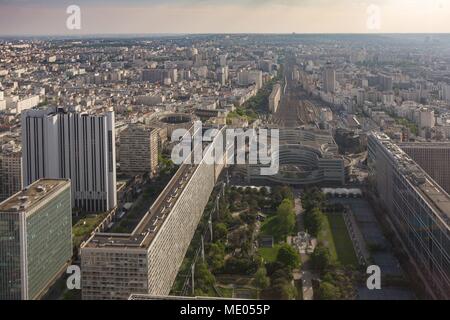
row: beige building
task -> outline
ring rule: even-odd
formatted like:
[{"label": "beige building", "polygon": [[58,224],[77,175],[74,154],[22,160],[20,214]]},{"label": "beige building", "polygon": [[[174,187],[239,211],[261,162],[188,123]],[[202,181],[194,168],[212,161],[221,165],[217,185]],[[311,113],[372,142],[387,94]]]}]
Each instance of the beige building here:
[{"label": "beige building", "polygon": [[120,137],[120,158],[121,172],[131,176],[148,173],[152,176],[156,172],[158,164],[158,130],[147,128],[141,125],[130,125],[128,128],[121,132]]},{"label": "beige building", "polygon": [[[81,268],[83,272],[82,291],[83,300],[108,299],[128,299],[131,294],[168,295],[175,279],[218,177],[225,164],[208,164],[204,157],[200,164],[183,164],[133,231],[129,234],[105,233],[96,233],[81,246]],[[206,147],[205,156],[211,157],[214,151],[213,144],[217,142],[218,138]],[[221,131],[220,139],[224,136]]]},{"label": "beige building", "polygon": [[279,104],[281,99],[281,87],[279,83],[275,84],[271,93],[269,97],[269,111],[273,113],[276,113],[278,109]]}]

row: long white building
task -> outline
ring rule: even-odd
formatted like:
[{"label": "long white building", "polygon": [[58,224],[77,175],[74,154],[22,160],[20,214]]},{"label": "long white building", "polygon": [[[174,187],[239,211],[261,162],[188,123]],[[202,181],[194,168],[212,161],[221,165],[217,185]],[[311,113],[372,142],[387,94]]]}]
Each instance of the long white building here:
[{"label": "long white building", "polygon": [[213,157],[215,144],[225,137],[223,128],[210,144],[205,147],[203,160],[198,165],[192,164],[183,164],[136,227],[130,234],[114,233],[96,233],[81,246],[81,267],[83,272],[82,291],[82,300],[115,299],[128,299],[131,294],[168,295],[174,282],[211,193],[225,164],[210,164],[206,159]]},{"label": "long white building", "polygon": [[280,103],[281,97],[281,87],[279,83],[275,84],[271,93],[269,97],[269,111],[273,113],[276,113],[278,109]]},{"label": "long white building", "polygon": [[72,206],[91,212],[107,211],[116,206],[117,199],[116,194],[116,176],[114,112],[107,112],[102,115],[91,115],[75,112],[66,112],[61,109],[50,108],[46,110],[28,110],[22,113],[22,145],[23,167],[23,185],[26,186],[41,178],[70,178],[72,185]]}]

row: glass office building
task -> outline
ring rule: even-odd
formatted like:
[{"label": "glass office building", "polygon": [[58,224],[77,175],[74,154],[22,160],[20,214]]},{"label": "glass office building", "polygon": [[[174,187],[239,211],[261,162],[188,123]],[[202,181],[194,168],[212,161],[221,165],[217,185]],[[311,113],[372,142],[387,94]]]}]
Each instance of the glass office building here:
[{"label": "glass office building", "polygon": [[70,180],[53,180],[43,179],[37,181],[25,189],[0,204],[0,300],[18,300],[39,299],[46,293],[48,289],[65,269],[72,256],[72,238],[71,229],[72,225]]},{"label": "glass office building", "polygon": [[403,246],[428,292],[436,299],[450,299],[450,197],[442,187],[438,184],[418,165],[403,151],[384,134],[378,133],[370,136],[368,141],[369,165],[380,199],[386,208],[390,219]]}]

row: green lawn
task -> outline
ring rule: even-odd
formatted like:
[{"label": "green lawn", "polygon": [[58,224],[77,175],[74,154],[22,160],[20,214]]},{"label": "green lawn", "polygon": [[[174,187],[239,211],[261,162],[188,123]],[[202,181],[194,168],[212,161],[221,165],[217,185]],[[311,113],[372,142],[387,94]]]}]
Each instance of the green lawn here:
[{"label": "green lawn", "polygon": [[358,266],[358,261],[354,251],[352,242],[350,238],[342,215],[338,214],[333,214],[329,215],[326,215],[325,224],[324,228],[318,239],[328,245],[332,258],[338,261],[343,265],[351,265]]},{"label": "green lawn", "polygon": [[266,262],[272,262],[276,261],[276,260],[280,246],[278,245],[273,246],[275,247],[269,248],[259,248],[258,252],[259,252],[261,256],[264,260]]},{"label": "green lawn", "polygon": [[273,236],[274,238],[274,242],[277,243],[284,240],[279,229],[278,221],[277,220],[277,215],[269,217],[262,223],[260,233],[262,235]]},{"label": "green lawn", "polygon": [[84,239],[87,236],[99,225],[106,216],[106,212],[102,214],[97,214],[89,215],[84,218],[80,219],[72,228],[74,245],[78,247]]}]

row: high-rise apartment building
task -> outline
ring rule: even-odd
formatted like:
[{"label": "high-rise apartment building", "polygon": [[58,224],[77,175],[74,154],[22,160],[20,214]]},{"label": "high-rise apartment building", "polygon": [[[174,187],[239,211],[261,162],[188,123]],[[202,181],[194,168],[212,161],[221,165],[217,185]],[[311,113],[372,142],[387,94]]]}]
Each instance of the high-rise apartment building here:
[{"label": "high-rise apartment building", "polygon": [[22,189],[22,157],[20,147],[13,145],[7,145],[1,150],[0,157],[0,202],[8,198]]},{"label": "high-rise apartment building", "polygon": [[165,79],[170,79],[171,82],[177,82],[178,80],[178,73],[177,69],[173,68],[169,69],[164,69],[156,68],[154,69],[146,69],[142,70],[142,72],[141,77],[142,81],[147,81],[151,83],[164,83]]},{"label": "high-rise apartment building", "polygon": [[380,133],[374,133],[369,136],[368,145],[370,176],[376,188],[380,201],[384,206],[406,253],[414,266],[419,277],[430,296],[437,299],[450,299],[450,196],[415,162],[398,146],[391,141],[387,135]]},{"label": "high-rise apartment building", "polygon": [[205,148],[205,158],[198,164],[183,164],[136,227],[130,234],[96,233],[81,246],[81,268],[83,272],[82,291],[82,298],[86,300],[99,299],[127,299],[133,293],[139,293],[155,295],[168,295],[175,279],[217,179],[224,167],[222,163],[214,164],[208,163],[207,158],[214,157],[214,144],[224,136],[222,130],[212,143]]},{"label": "high-rise apartment building", "polygon": [[450,102],[450,84],[443,84],[442,89],[442,99],[448,102]]},{"label": "high-rise apartment building", "polygon": [[380,74],[379,77],[379,85],[381,90],[384,91],[392,91],[393,89],[393,79],[391,76],[384,74]]},{"label": "high-rise apartment building", "polygon": [[115,128],[114,112],[110,111],[100,115],[93,115],[53,108],[49,108],[45,110],[28,110],[22,114],[22,143],[23,165],[23,185],[28,185],[40,178],[70,178],[72,185],[72,206],[91,212],[108,211],[116,206],[117,199],[116,190]]},{"label": "high-rise apartment building", "polygon": [[131,176],[148,173],[151,176],[156,172],[158,164],[158,130],[150,128],[147,128],[141,125],[131,125],[120,133],[120,164],[121,172]]},{"label": "high-rise apartment building", "polygon": [[263,82],[262,71],[260,70],[241,70],[238,74],[238,84],[241,85],[246,86],[251,84],[255,84],[258,90],[262,88]]},{"label": "high-rise apartment building", "polygon": [[450,194],[450,143],[446,142],[427,142],[421,143],[418,142],[414,143],[402,143],[398,145],[423,169],[448,193]]},{"label": "high-rise apartment building", "polygon": [[328,93],[332,93],[336,92],[336,73],[333,67],[330,63],[326,63],[323,75],[323,79],[324,91]]},{"label": "high-rise apartment building", "polygon": [[72,256],[72,220],[70,180],[53,180],[43,179],[37,181],[0,204],[0,300],[31,300],[41,298],[55,281],[64,271]]}]

